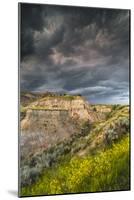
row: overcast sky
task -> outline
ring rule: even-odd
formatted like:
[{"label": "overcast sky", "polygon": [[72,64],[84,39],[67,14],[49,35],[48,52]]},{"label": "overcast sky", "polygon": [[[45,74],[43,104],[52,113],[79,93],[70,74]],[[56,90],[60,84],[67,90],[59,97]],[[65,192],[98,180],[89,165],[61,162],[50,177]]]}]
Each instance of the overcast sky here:
[{"label": "overcast sky", "polygon": [[48,91],[64,93],[65,92],[73,94],[82,94],[92,103],[121,103],[126,104],[129,100],[129,10],[123,10],[101,9],[89,8],[71,7],[25,4],[21,4],[21,50],[20,83],[21,91],[25,91],[44,92]]}]

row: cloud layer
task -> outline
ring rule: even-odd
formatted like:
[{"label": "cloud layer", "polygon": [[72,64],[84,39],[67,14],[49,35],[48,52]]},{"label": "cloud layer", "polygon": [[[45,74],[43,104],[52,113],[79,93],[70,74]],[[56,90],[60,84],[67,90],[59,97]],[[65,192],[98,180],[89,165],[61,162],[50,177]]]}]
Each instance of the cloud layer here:
[{"label": "cloud layer", "polygon": [[39,5],[31,4],[21,4],[21,67],[20,74],[21,90],[44,92],[46,91],[67,92],[73,94],[79,93],[87,97],[88,100],[93,103],[128,103],[129,99],[129,10],[98,9],[96,8],[88,8],[59,6]]}]

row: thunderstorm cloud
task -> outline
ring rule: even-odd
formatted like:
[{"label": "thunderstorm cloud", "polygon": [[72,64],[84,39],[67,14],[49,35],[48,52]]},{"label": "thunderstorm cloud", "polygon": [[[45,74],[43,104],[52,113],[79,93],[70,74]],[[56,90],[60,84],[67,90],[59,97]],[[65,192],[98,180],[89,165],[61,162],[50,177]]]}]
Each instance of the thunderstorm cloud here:
[{"label": "thunderstorm cloud", "polygon": [[113,9],[106,9],[62,6],[30,4],[22,3],[20,7],[20,20],[21,24],[20,29],[20,53],[21,57],[20,66],[20,87],[22,92],[23,91],[44,92],[49,91],[62,93],[79,94],[84,96],[92,103],[121,103],[125,104],[129,102],[129,33],[129,22],[130,14],[129,10]]}]

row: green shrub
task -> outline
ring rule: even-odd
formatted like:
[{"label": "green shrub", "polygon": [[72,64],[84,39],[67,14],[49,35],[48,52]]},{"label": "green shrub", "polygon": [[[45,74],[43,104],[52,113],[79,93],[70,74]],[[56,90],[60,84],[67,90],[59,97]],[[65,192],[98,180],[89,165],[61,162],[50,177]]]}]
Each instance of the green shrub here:
[{"label": "green shrub", "polygon": [[116,110],[117,109],[119,105],[116,104],[112,106],[112,110]]},{"label": "green shrub", "polygon": [[93,111],[96,112],[97,111],[96,107],[93,107]]}]

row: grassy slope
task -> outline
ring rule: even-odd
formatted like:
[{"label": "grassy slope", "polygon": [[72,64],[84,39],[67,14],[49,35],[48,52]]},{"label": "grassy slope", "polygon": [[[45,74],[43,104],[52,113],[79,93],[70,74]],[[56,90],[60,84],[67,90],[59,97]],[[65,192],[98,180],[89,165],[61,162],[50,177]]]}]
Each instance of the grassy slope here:
[{"label": "grassy slope", "polygon": [[[115,140],[119,140],[122,136],[124,133],[124,136],[126,132],[129,132],[129,113],[128,115],[129,110],[128,106],[121,106],[121,109],[120,107],[115,110],[112,111],[108,117],[107,120],[99,122],[94,123],[89,133],[89,134],[84,137],[81,137],[75,140],[71,147],[74,152],[77,152],[79,148],[79,151],[83,151],[84,149],[84,154],[95,153],[99,150],[104,149],[108,145],[104,139],[106,134],[109,134],[110,136],[109,131],[110,131],[114,133],[115,132],[119,135],[121,135]],[[126,127],[123,131],[123,127],[125,125]],[[112,135],[110,139],[112,143]]]},{"label": "grassy slope", "polygon": [[[85,136],[76,138],[74,142],[71,145],[71,154],[69,155],[63,156],[63,160],[56,166],[52,168],[46,169],[41,177],[37,182],[32,185],[28,187],[22,188],[21,194],[24,196],[32,195],[51,194],[83,192],[107,191],[116,190],[125,190],[129,189],[129,145],[128,136],[124,133],[129,132],[129,120],[128,113],[129,107],[125,106],[119,106],[111,112],[106,121],[98,122],[94,124],[89,134]],[[110,139],[111,141],[114,133],[121,134],[117,141],[119,142],[112,146],[106,144],[103,136],[107,133],[111,134]],[[83,154],[84,151],[84,157],[81,153]]]},{"label": "grassy slope", "polygon": [[83,158],[74,156],[73,158],[67,161],[67,159],[64,159],[64,162],[59,163],[56,167],[51,168],[44,171],[44,173],[38,182],[29,187],[22,188],[21,195],[24,196],[34,195],[49,194],[60,194],[64,193],[85,192],[105,191],[118,190],[129,190],[129,138],[126,134],[119,142],[115,144],[110,148],[104,151],[105,152],[100,151],[99,153],[94,156],[87,156]]}]

